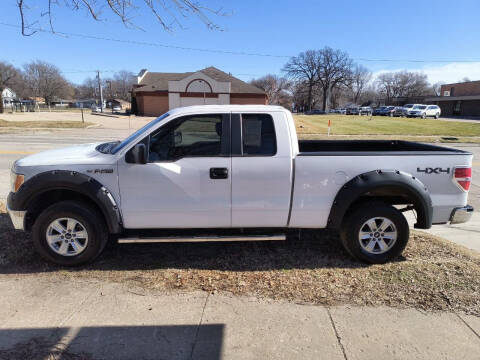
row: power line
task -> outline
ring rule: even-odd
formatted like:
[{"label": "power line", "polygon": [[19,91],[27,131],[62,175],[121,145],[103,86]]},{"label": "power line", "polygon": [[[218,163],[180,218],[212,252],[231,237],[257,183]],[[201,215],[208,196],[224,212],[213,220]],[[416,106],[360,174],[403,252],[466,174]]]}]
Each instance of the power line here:
[{"label": "power line", "polygon": [[[260,57],[281,58],[290,58],[294,55],[283,55],[263,53],[248,52],[229,50],[203,48],[189,47],[152,42],[148,42],[125,39],[112,38],[93,35],[55,31],[38,28],[30,28],[30,30],[66,37],[74,37],[97,40],[144,46],[158,47],[189,51],[223,54],[229,55],[250,56]],[[361,62],[388,62],[411,63],[450,63],[454,62],[459,63],[473,63],[480,62],[480,59],[428,59],[403,59],[381,58],[368,58],[360,57],[351,59]],[[0,25],[12,28],[16,28],[21,29],[20,25],[11,24],[0,21]],[[87,72],[95,72],[93,71],[84,71]]]},{"label": "power line", "polygon": [[[158,43],[139,41],[134,40],[120,39],[90,35],[74,33],[68,33],[64,32],[47,30],[39,28],[32,28],[29,30],[57,35],[68,37],[76,37],[90,39],[123,43],[138,45],[142,45],[155,47],[170,48],[174,49],[204,52],[225,54],[232,55],[253,56],[264,57],[291,58],[287,55],[277,55],[258,53],[225,50],[201,48],[188,47],[173,45]],[[11,24],[0,22],[0,25],[16,28],[20,28],[20,26],[18,25]]]}]

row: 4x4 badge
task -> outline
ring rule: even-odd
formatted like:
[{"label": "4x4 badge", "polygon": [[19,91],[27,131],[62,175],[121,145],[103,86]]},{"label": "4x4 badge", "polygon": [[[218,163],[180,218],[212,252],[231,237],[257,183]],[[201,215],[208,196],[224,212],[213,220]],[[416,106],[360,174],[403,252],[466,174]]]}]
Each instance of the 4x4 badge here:
[{"label": "4x4 badge", "polygon": [[417,172],[423,172],[427,174],[439,174],[444,173],[449,174],[450,172],[450,168],[443,169],[443,168],[438,167],[434,168],[428,167],[424,169],[421,169],[417,167]]}]

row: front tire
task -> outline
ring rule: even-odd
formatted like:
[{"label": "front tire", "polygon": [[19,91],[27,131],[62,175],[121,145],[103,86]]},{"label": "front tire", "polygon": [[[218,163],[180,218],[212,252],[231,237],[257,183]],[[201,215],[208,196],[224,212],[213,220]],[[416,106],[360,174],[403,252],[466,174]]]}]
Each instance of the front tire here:
[{"label": "front tire", "polygon": [[351,212],[344,221],[340,233],[340,238],[343,245],[349,254],[358,259],[364,262],[374,264],[380,264],[385,263],[399,256],[403,251],[408,243],[409,235],[409,227],[404,215],[393,206],[379,202],[369,202],[361,205]]},{"label": "front tire", "polygon": [[45,259],[56,264],[67,266],[77,266],[94,260],[103,250],[108,240],[108,235],[105,223],[102,216],[97,210],[85,203],[74,201],[63,201],[52,205],[42,212],[35,221],[32,230],[32,236],[35,248],[40,255]]}]

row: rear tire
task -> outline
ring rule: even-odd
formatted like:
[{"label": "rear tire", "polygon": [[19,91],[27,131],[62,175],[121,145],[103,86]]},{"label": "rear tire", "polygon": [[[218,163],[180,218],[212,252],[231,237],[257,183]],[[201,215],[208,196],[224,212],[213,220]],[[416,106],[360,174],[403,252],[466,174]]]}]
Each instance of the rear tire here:
[{"label": "rear tire", "polygon": [[439,119],[439,113],[436,113],[435,115],[435,119]]},{"label": "rear tire", "polygon": [[97,210],[85,203],[74,201],[63,201],[52,205],[42,212],[35,221],[32,230],[32,237],[36,251],[45,259],[56,264],[67,266],[76,266],[93,261],[103,250],[108,240],[107,228],[102,215]]},{"label": "rear tire", "polygon": [[364,262],[374,264],[380,264],[385,263],[399,256],[403,251],[408,243],[409,235],[409,227],[404,215],[393,206],[379,202],[368,202],[361,205],[348,215],[344,221],[340,233],[340,239],[347,252],[355,258]]}]

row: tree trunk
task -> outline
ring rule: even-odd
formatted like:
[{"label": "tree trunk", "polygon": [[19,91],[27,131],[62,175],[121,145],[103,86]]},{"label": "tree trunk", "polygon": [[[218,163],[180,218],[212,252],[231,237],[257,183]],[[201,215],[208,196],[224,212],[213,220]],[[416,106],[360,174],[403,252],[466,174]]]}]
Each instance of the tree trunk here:
[{"label": "tree trunk", "polygon": [[1,88],[0,89],[0,114],[4,113],[3,94],[3,90],[5,89]]},{"label": "tree trunk", "polygon": [[326,90],[324,87],[323,92],[323,105],[322,109],[323,111],[327,111],[327,104],[329,97],[329,90],[327,86]]},{"label": "tree trunk", "polygon": [[308,105],[308,110],[312,111],[312,91],[313,85],[311,84],[309,84],[308,91],[308,99],[307,97]]}]

